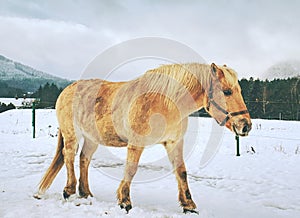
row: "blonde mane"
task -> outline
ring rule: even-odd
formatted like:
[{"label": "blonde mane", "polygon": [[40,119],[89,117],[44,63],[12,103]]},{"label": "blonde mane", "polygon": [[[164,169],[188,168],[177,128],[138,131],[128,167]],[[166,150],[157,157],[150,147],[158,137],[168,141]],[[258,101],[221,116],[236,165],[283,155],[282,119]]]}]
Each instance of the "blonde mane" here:
[{"label": "blonde mane", "polygon": [[[175,104],[183,97],[189,92],[190,96],[195,89],[199,91],[206,90],[209,84],[211,77],[210,65],[194,63],[188,64],[178,64],[164,65],[157,68],[148,71],[142,76],[131,82],[136,84],[136,87],[139,92],[146,93],[152,95],[156,95],[163,96],[167,97],[165,102],[167,106],[170,106],[170,100]],[[131,87],[134,84],[130,84]]]},{"label": "blonde mane", "polygon": [[[146,75],[150,81],[149,87],[151,91],[156,92],[154,91],[159,91],[160,87],[165,87],[165,89],[173,89],[170,87],[176,83],[183,85],[189,90],[192,90],[198,84],[194,82],[195,78],[202,86],[208,85],[211,77],[210,70],[210,66],[206,64],[190,63],[192,64],[180,64],[164,65],[158,68],[150,70],[145,73],[145,77]],[[169,80],[167,85],[165,79]]]}]

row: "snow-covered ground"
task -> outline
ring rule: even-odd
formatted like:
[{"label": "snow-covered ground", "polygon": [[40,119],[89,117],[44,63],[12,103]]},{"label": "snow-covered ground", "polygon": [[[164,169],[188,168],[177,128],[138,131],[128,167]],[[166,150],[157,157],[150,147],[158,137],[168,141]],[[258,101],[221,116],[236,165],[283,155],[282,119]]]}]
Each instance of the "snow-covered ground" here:
[{"label": "snow-covered ground", "polygon": [[[199,164],[209,139],[214,132],[212,126],[213,120],[209,118],[190,118],[190,126],[185,138],[185,145],[191,145],[192,153],[186,157],[186,162],[190,187],[193,198],[198,207],[199,215],[193,214],[183,214],[177,199],[177,184],[174,175],[170,173],[170,165],[166,160],[165,152],[162,147],[158,145],[147,148],[143,154],[140,167],[131,189],[131,197],[133,208],[128,215],[117,206],[116,193],[123,170],[126,149],[120,148],[108,148],[100,146],[93,159],[90,169],[90,186],[95,198],[81,199],[73,195],[70,200],[65,201],[62,196],[62,191],[66,181],[66,173],[64,168],[58,175],[50,188],[41,200],[33,199],[33,194],[37,191],[38,183],[49,165],[55,152],[56,144],[57,123],[54,110],[36,110],[36,138],[32,140],[31,110],[12,110],[0,114],[0,200],[0,217],[139,217],[201,217],[230,218],[241,217],[246,218],[261,217],[266,218],[289,217],[300,218],[300,122],[253,120],[253,129],[248,137],[240,139],[241,157],[235,156],[235,142],[234,135],[225,129],[222,134],[223,138],[219,149],[215,157],[202,169]],[[78,169],[78,156],[75,167]]]}]

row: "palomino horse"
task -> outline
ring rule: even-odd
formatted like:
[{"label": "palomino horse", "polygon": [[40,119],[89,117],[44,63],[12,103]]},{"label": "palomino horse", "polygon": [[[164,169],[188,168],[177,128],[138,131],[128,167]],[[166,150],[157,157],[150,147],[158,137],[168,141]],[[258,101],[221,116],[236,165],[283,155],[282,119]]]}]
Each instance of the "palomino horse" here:
[{"label": "palomino horse", "polygon": [[56,106],[58,122],[60,127],[56,154],[49,168],[40,182],[39,190],[35,197],[39,198],[49,187],[64,164],[66,164],[67,172],[67,183],[63,192],[64,199],[76,193],[76,179],[74,171],[74,158],[78,148],[79,139],[83,137],[84,141],[80,156],[79,196],[84,197],[93,196],[89,188],[88,179],[88,168],[93,154],[99,144],[108,146],[123,147],[127,146],[127,158],[124,176],[117,191],[118,204],[128,212],[132,207],[130,196],[130,188],[131,182],[137,170],[139,160],[145,146],[153,144],[163,144],[167,152],[178,182],[179,200],[184,212],[195,212],[196,206],[192,199],[188,186],[186,170],[183,157],[183,137],[187,127],[188,115],[204,107],[207,111],[220,125],[224,125],[237,135],[246,136],[251,129],[251,120],[241,94],[241,90],[235,71],[225,66],[210,65],[193,63],[191,64],[179,64],[165,65],[155,69],[147,71],[144,75],[134,80],[126,82],[111,82],[97,79],[93,80],[84,80],[78,81],[65,88],[59,97]]}]

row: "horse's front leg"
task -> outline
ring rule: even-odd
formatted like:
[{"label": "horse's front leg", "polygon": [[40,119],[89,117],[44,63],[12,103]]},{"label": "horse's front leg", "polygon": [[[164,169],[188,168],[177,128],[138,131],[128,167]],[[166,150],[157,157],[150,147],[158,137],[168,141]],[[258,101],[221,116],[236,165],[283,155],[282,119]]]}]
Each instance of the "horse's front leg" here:
[{"label": "horse's front leg", "polygon": [[193,201],[191,195],[188,185],[187,178],[187,174],[183,158],[183,140],[181,140],[177,142],[170,141],[172,142],[166,142],[164,145],[167,151],[169,159],[172,164],[177,181],[178,181],[179,199],[180,204],[183,208],[184,213],[188,212],[197,213],[199,212],[195,211],[196,205]]},{"label": "horse's front leg", "polygon": [[141,155],[143,151],[144,147],[131,145],[129,144],[127,147],[127,158],[125,170],[124,177],[120,184],[118,189],[117,192],[118,203],[123,210],[123,208],[128,212],[132,207],[132,205],[130,199],[130,185],[133,178],[136,173],[138,167],[138,163]]}]

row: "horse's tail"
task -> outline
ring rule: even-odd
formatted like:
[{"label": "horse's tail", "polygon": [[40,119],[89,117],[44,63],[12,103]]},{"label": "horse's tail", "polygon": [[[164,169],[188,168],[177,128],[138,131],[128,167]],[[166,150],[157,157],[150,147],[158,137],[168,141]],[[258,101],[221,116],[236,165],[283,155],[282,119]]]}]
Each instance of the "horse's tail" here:
[{"label": "horse's tail", "polygon": [[43,177],[39,185],[39,189],[38,194],[37,194],[33,197],[40,198],[39,196],[45,193],[45,192],[50,186],[58,173],[61,169],[64,164],[64,158],[62,150],[63,150],[64,144],[63,137],[60,130],[59,129],[58,138],[58,142],[55,156],[54,157],[51,164]]}]

